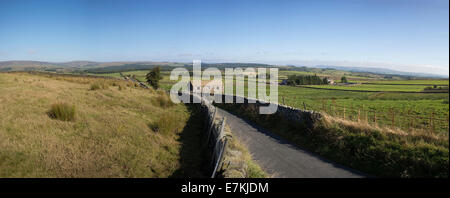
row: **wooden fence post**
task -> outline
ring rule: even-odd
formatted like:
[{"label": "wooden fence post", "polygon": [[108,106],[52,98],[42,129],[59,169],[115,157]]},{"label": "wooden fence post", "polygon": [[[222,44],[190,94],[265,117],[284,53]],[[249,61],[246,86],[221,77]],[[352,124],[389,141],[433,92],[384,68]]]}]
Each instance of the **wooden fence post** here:
[{"label": "wooden fence post", "polygon": [[338,107],[336,104],[335,99],[332,99],[332,102],[333,106],[331,107],[334,107],[332,113],[333,111],[333,114],[337,115],[336,110]]},{"label": "wooden fence post", "polygon": [[358,114],[357,121],[360,122],[360,116],[361,110],[362,109],[358,108]]},{"label": "wooden fence post", "polygon": [[392,108],[392,127],[395,127],[395,112]]},{"label": "wooden fence post", "polygon": [[346,109],[344,105],[343,108],[343,118],[346,119]]},{"label": "wooden fence post", "polygon": [[447,127],[446,126],[447,133],[449,130],[449,116],[447,116],[446,123],[445,123]]},{"label": "wooden fence post", "polygon": [[333,113],[333,105],[334,104],[330,103],[330,115],[334,114]]},{"label": "wooden fence post", "polygon": [[377,121],[376,110],[375,112],[374,110],[374,122],[376,125]]},{"label": "wooden fence post", "polygon": [[434,112],[433,110],[430,118],[430,130],[432,134],[434,131],[434,121],[433,123],[434,116]]},{"label": "wooden fence post", "polygon": [[324,99],[322,99],[322,109],[326,114],[326,110],[325,103]]},{"label": "wooden fence post", "polygon": [[285,105],[285,98],[286,97],[282,96],[282,104]]},{"label": "wooden fence post", "polygon": [[[366,123],[368,123],[368,112],[365,111],[365,106],[363,103],[362,110],[363,116],[364,118]],[[365,117],[364,115],[365,113]]]},{"label": "wooden fence post", "polygon": [[[412,123],[411,125],[412,120],[411,118],[411,120],[408,124],[408,129],[409,131],[412,127]],[[407,114],[408,116],[411,115],[411,109],[409,109]]]}]

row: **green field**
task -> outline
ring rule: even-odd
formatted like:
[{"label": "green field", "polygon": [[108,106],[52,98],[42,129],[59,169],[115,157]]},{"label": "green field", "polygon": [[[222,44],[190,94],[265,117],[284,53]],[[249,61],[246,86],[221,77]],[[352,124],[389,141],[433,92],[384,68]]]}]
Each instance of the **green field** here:
[{"label": "green field", "polygon": [[[279,86],[279,103],[298,108],[302,108],[306,105],[307,109],[325,112],[340,117],[351,120],[362,120],[370,122],[376,122],[377,125],[398,127],[408,130],[411,128],[430,130],[448,133],[448,124],[446,124],[449,113],[449,95],[446,93],[394,93],[397,92],[420,92],[430,84],[437,84],[441,85],[448,84],[448,80],[383,80],[373,77],[364,77],[352,76],[352,77],[364,79],[371,79],[370,83],[379,83],[377,84],[337,85],[311,85],[308,87],[321,88],[327,89],[313,89],[305,87]],[[176,81],[169,80],[170,71],[162,71],[163,77],[160,83],[162,89],[169,90]],[[123,72],[123,75],[135,75],[135,78],[141,81],[145,81],[145,75],[148,71],[143,70],[141,71],[135,71]],[[287,75],[298,74],[311,75],[311,72],[295,71],[279,71],[279,78],[282,79]],[[110,74],[95,74],[100,76],[120,77],[120,73],[112,73]],[[336,72],[328,74],[317,74],[322,76],[332,75],[336,75]],[[358,92],[360,91],[377,91],[375,92]],[[247,95],[247,86],[245,90],[245,95]],[[341,72],[337,74],[345,74],[345,72]]]},{"label": "green field", "polygon": [[[446,93],[407,93],[381,92],[362,92],[320,89],[314,89],[302,87],[282,86],[278,86],[278,103],[302,109],[313,110],[326,113],[334,116],[343,118],[354,121],[365,121],[382,126],[393,126],[408,130],[412,128],[419,129],[430,130],[430,123],[432,123],[433,132],[434,131],[448,135],[449,95]],[[247,89],[244,94],[247,95]]]},{"label": "green field", "polygon": [[[138,70],[136,71],[132,71],[120,72],[124,75],[136,75],[138,77],[145,77],[146,73],[150,72],[146,70]],[[98,76],[111,77],[115,77],[119,78],[121,77],[120,73],[105,73],[103,74],[90,74],[93,75]]]},{"label": "green field", "polygon": [[342,76],[346,76],[346,77],[349,81],[350,82],[370,82],[380,80],[384,79],[383,78],[382,76],[374,74],[360,73],[344,71],[336,70],[319,69],[315,68],[310,68],[309,71],[302,71],[280,70],[279,73],[279,79],[286,79],[290,75],[316,75],[320,77],[328,77],[326,78],[332,79],[336,81],[339,81]]},{"label": "green field", "polygon": [[389,92],[420,92],[424,90],[427,86],[423,85],[401,85],[403,84],[395,85],[373,84],[352,84],[348,85],[308,85],[304,87],[320,88],[329,89],[344,90],[365,91],[370,91]]},{"label": "green field", "polygon": [[423,85],[449,85],[449,80],[440,80],[430,79],[428,80],[400,80],[392,81],[388,80],[380,81],[370,81],[370,83],[375,84],[402,84],[406,85],[410,84]]},{"label": "green field", "polygon": [[447,123],[449,108],[449,95],[445,93],[435,93],[431,94],[419,93],[384,93],[356,92],[313,89],[299,87],[279,86],[279,102],[282,103],[284,97],[284,104],[299,108],[304,108],[303,102],[309,110],[326,111],[327,113],[341,117],[343,116],[343,107],[346,107],[346,119],[357,120],[358,110],[361,120],[373,121],[376,113],[377,119],[377,124],[392,126],[392,115],[394,115],[394,126],[408,129],[411,125],[415,125],[411,128],[419,128],[428,127],[431,118],[432,116],[435,124],[435,130],[448,133]]}]

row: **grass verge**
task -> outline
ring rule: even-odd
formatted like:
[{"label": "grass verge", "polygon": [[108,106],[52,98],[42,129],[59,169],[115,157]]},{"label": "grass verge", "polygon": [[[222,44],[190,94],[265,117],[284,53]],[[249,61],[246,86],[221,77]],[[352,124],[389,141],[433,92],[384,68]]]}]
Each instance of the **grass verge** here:
[{"label": "grass verge", "polygon": [[[219,171],[222,177],[229,178],[265,178],[269,176],[264,172],[261,168],[252,158],[248,150],[237,138],[231,136],[228,140],[227,147],[225,151],[223,160],[224,164],[221,170]],[[224,128],[226,133],[231,134],[231,129],[228,126]]]}]

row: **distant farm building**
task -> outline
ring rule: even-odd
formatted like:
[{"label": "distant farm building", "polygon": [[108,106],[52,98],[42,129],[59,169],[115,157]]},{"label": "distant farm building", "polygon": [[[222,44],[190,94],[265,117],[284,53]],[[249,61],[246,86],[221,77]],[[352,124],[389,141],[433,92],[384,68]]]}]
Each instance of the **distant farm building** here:
[{"label": "distant farm building", "polygon": [[195,93],[201,93],[203,89],[204,90],[207,89],[211,90],[210,93],[215,93],[220,92],[218,93],[223,93],[223,86],[221,81],[208,81],[202,80],[204,81],[201,81],[200,85],[194,86],[194,83],[191,81],[190,80],[188,85],[190,90]]}]

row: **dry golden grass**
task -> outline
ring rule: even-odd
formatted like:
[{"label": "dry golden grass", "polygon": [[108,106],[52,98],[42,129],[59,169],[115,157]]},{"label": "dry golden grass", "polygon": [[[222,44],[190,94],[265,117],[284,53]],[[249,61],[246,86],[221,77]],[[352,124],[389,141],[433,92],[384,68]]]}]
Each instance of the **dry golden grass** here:
[{"label": "dry golden grass", "polygon": [[174,105],[174,103],[173,103],[168,95],[164,93],[160,94],[157,95],[159,96],[156,96],[152,102],[154,103],[152,104],[158,105],[164,107],[170,107]]},{"label": "dry golden grass", "polygon": [[[0,177],[167,177],[173,174],[180,166],[179,158],[180,149],[179,134],[185,125],[189,115],[186,107],[182,105],[162,106],[150,102],[161,95],[139,88],[134,88],[134,84],[129,82],[96,78],[73,77],[41,74],[35,75],[24,73],[0,73]],[[62,102],[76,106],[76,120],[68,122],[52,119],[46,114],[52,104]],[[157,122],[162,115],[170,115],[176,122],[165,123],[165,133],[152,132],[147,123]],[[91,84],[105,84],[105,89],[90,90]]]},{"label": "dry golden grass", "polygon": [[383,126],[374,125],[373,123],[369,123],[362,121],[361,122],[351,121],[336,117],[325,114],[322,115],[324,116],[323,123],[326,125],[338,124],[341,127],[353,130],[364,131],[377,131],[384,134],[389,135],[394,135],[402,137],[406,139],[420,139],[428,142],[435,141],[441,141],[443,140],[448,142],[448,133],[430,133],[430,130],[410,129],[408,132],[403,129]]},{"label": "dry golden grass", "polygon": [[151,129],[155,132],[159,133],[166,134],[172,133],[175,129],[174,127],[176,127],[173,123],[177,122],[178,120],[178,116],[173,114],[169,112],[167,112],[162,115],[156,120],[152,123],[149,124],[150,129]]}]

